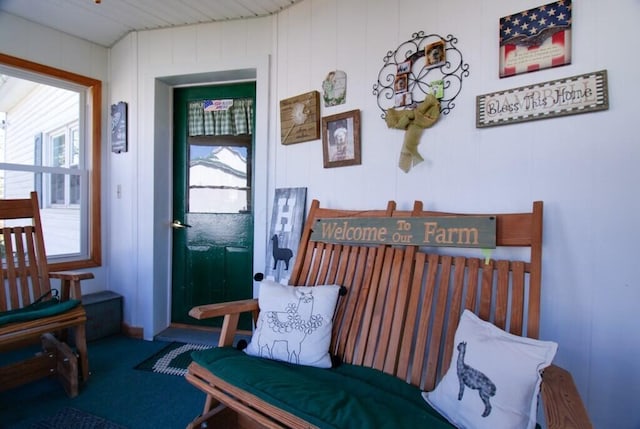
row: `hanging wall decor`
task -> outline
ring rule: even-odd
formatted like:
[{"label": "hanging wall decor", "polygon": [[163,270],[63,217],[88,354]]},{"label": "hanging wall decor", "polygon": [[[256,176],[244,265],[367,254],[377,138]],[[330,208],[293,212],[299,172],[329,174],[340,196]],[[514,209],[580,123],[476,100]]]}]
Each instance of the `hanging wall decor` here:
[{"label": "hanging wall decor", "polygon": [[552,67],[566,65],[571,63],[571,38],[572,16],[572,0],[560,0],[555,2],[500,18],[499,25],[500,46],[499,61],[499,74],[501,78]]},{"label": "hanging wall decor", "polygon": [[116,153],[127,152],[128,148],[127,143],[127,103],[121,101],[119,103],[111,105],[111,144],[112,152]]},{"label": "hanging wall decor", "polygon": [[360,118],[360,110],[354,110],[324,117],[322,118],[323,138],[323,162],[324,168],[338,167],[361,164]]},{"label": "hanging wall decor", "polygon": [[406,130],[398,164],[399,168],[406,173],[424,160],[418,151],[418,146],[424,130],[432,126],[442,114],[447,115],[455,106],[454,101],[461,91],[463,79],[469,76],[469,65],[463,61],[462,54],[456,46],[458,40],[450,34],[445,38],[437,34],[426,34],[422,31],[412,34],[412,39],[403,43],[394,51],[388,51],[384,59],[384,64],[378,75],[378,82],[373,85],[373,93],[377,98],[378,105],[383,112],[381,116],[386,122],[388,127]]},{"label": "hanging wall decor", "polygon": [[320,138],[320,116],[319,91],[312,91],[307,93],[280,101],[281,139],[281,143],[285,145],[313,140]]},{"label": "hanging wall decor", "polygon": [[324,106],[327,107],[337,106],[346,102],[346,97],[347,77],[346,72],[339,70],[329,72],[322,83]]},{"label": "hanging wall decor", "polygon": [[469,76],[469,65],[463,61],[462,52],[456,47],[458,40],[450,34],[446,38],[436,34],[426,34],[423,30],[413,34],[411,39],[402,43],[399,47],[392,51],[388,51],[383,60],[384,64],[378,74],[378,81],[373,86],[373,93],[377,98],[377,103],[381,110],[383,120],[389,108],[414,109],[423,101],[429,93],[437,97],[440,104],[440,113],[447,115],[455,105],[454,100],[461,91],[463,79]]},{"label": "hanging wall decor", "polygon": [[276,188],[275,193],[267,249],[266,265],[264,274],[267,279],[287,284],[295,261],[304,223],[304,215],[306,204],[306,188]]},{"label": "hanging wall decor", "polygon": [[477,96],[476,128],[480,128],[568,115],[578,114],[608,109],[609,105],[608,96],[607,71],[603,70],[594,72],[493,93]]}]

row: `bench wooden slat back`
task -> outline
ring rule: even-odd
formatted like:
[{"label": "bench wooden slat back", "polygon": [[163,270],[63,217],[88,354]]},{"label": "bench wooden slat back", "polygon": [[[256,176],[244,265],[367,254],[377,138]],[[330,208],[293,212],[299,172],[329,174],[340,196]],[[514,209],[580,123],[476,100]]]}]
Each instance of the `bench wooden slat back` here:
[{"label": "bench wooden slat back", "polygon": [[3,258],[0,273],[0,281],[2,285],[0,292],[0,311],[4,311],[21,308],[32,303],[50,292],[51,288],[43,238],[37,196],[26,199],[10,199],[0,200],[0,218],[10,220],[11,225],[2,225],[1,231]]},{"label": "bench wooden slat back", "polygon": [[311,241],[310,236],[317,218],[414,216],[418,217],[451,216],[456,214],[422,210],[422,202],[416,202],[412,211],[395,211],[395,202],[389,202],[386,210],[370,211],[347,211],[320,208],[318,201],[313,200],[290,281],[292,285],[340,284],[349,291],[339,302],[335,317],[331,351],[345,362],[375,368],[398,377],[426,390],[432,389],[447,369],[452,357],[454,336],[459,318],[465,308],[511,333],[537,338],[539,333],[542,229],[542,202],[535,202],[531,213],[496,214],[497,246],[522,247],[529,250],[528,261],[483,259],[477,249],[463,249],[449,255],[446,249],[418,248],[414,246],[370,246],[330,244]]}]

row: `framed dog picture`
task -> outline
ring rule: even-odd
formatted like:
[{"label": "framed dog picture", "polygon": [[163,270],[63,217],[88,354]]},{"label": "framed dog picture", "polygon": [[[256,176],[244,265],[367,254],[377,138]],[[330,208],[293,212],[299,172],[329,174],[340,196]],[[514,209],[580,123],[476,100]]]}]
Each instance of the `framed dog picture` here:
[{"label": "framed dog picture", "polygon": [[446,56],[445,43],[443,40],[441,40],[428,44],[425,48],[426,68],[434,68],[445,64],[446,60]]},{"label": "framed dog picture", "polygon": [[328,168],[361,164],[360,120],[360,109],[350,111],[325,117],[322,118],[323,140],[323,152],[324,168]]}]

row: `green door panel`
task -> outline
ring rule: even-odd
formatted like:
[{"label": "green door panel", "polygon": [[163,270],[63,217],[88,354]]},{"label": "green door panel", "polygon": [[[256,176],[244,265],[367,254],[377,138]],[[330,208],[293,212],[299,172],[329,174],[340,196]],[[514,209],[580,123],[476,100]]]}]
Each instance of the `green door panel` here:
[{"label": "green door panel", "polygon": [[[195,141],[187,136],[187,109],[189,101],[209,99],[250,98],[255,101],[255,83],[246,83],[233,85],[176,89],[174,93],[174,172],[173,219],[188,226],[174,229],[173,235],[172,276],[172,323],[214,326],[221,326],[222,319],[199,321],[187,315],[192,306],[251,298],[253,285],[253,256],[252,169],[253,137],[249,136],[244,138],[232,137],[199,138]],[[247,183],[239,187],[233,186],[230,192],[236,192],[245,203],[231,210],[236,212],[189,212],[188,207],[214,206],[211,211],[217,211],[217,196],[227,196],[219,191],[222,186],[203,186],[190,188],[190,176],[195,174],[191,168],[220,164],[218,156],[220,150],[226,150],[226,155],[235,154],[246,160],[246,171],[234,171],[234,180]],[[251,329],[251,318],[249,314],[241,319],[241,329]],[[193,161],[195,149],[199,151],[199,164]]]}]

